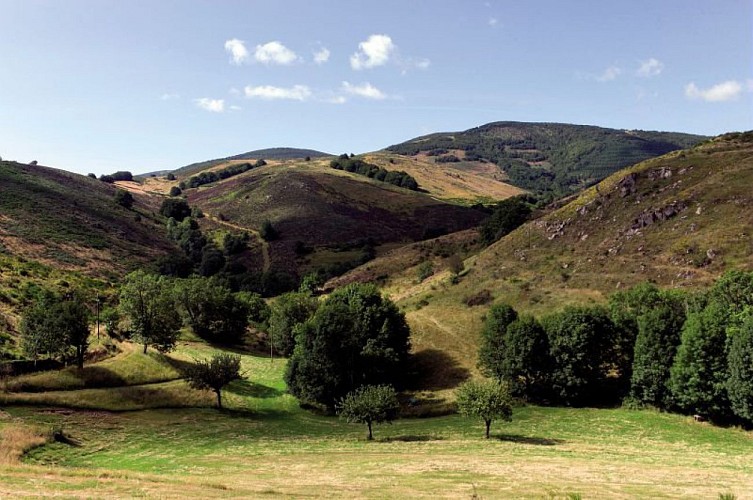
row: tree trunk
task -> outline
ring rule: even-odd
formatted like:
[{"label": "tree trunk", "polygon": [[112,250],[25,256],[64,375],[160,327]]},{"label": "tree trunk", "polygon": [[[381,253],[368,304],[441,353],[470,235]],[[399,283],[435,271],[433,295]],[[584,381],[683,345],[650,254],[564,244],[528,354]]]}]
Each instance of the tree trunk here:
[{"label": "tree trunk", "polygon": [[143,348],[143,353],[145,354],[147,353],[148,343],[144,343]]},{"label": "tree trunk", "polygon": [[368,430],[368,438],[367,438],[369,441],[373,440],[372,429],[372,422],[370,421],[367,422]]},{"label": "tree trunk", "polygon": [[485,420],[486,429],[486,433],[485,435],[486,439],[489,439],[490,437],[490,426],[492,421],[490,419],[486,419],[488,420]]},{"label": "tree trunk", "polygon": [[82,347],[78,345],[77,350],[77,359],[78,369],[83,369],[84,361],[84,352]]},{"label": "tree trunk", "polygon": [[218,409],[222,409],[222,403],[221,390],[217,390],[216,392],[215,390],[217,397],[217,401]]}]

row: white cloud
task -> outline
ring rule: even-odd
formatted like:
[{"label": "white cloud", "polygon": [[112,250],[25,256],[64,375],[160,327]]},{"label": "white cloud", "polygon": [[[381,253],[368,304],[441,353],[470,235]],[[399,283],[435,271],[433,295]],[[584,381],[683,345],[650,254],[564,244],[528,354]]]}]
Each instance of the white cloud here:
[{"label": "white cloud", "polygon": [[195,104],[200,108],[207,111],[212,112],[220,113],[224,112],[225,108],[225,104],[223,99],[199,98],[194,100]]},{"label": "white cloud", "polygon": [[346,81],[342,82],[342,90],[346,93],[370,99],[379,100],[387,98],[387,95],[377,88],[367,82],[359,85],[354,85]]},{"label": "white cloud", "polygon": [[272,41],[265,44],[256,46],[254,56],[256,61],[266,64],[271,64],[288,65],[296,62],[299,58],[294,52],[286,47],[281,43],[277,41]]},{"label": "white cloud", "polygon": [[312,93],[310,89],[304,85],[296,85],[290,88],[286,88],[271,86],[245,86],[244,93],[247,98],[255,98],[267,100],[284,100],[282,99],[304,101],[311,97]]},{"label": "white cloud", "polygon": [[422,59],[418,61],[415,63],[416,67],[423,70],[428,69],[432,62],[428,59]]},{"label": "white cloud", "polygon": [[233,111],[239,111],[243,109],[239,106],[235,105],[232,105],[228,108]]},{"label": "white cloud", "polygon": [[664,69],[664,64],[655,58],[651,58],[645,61],[641,61],[641,65],[637,71],[637,75],[641,77],[647,78],[659,75]]},{"label": "white cloud", "polygon": [[601,82],[607,82],[615,80],[622,72],[620,68],[616,66],[609,66],[602,74],[595,77],[596,81]]},{"label": "white cloud", "polygon": [[391,36],[379,34],[381,35],[371,35],[366,41],[360,42],[358,51],[350,57],[350,64],[352,68],[356,70],[367,69],[383,65],[388,62],[392,54],[396,50],[396,46],[392,41]]},{"label": "white cloud", "polygon": [[343,104],[347,102],[347,98],[344,96],[336,96],[326,99],[326,102],[334,104]]},{"label": "white cloud", "polygon": [[243,41],[234,38],[226,41],[224,47],[226,51],[230,53],[231,57],[231,62],[234,64],[239,65],[247,61],[249,57],[249,53]]},{"label": "white cloud", "polygon": [[488,20],[488,25],[493,27],[497,25],[498,23],[498,19],[494,17],[490,17]]},{"label": "white cloud", "polygon": [[742,84],[733,80],[729,80],[715,85],[706,89],[699,89],[693,81],[685,86],[685,94],[688,99],[700,99],[709,102],[719,102],[733,100],[738,98],[743,89]]},{"label": "white cloud", "polygon": [[176,93],[165,93],[160,96],[160,99],[164,101],[171,100],[175,100],[180,98],[180,95]]},{"label": "white cloud", "polygon": [[329,60],[330,52],[327,48],[323,47],[314,53],[314,62],[317,64],[321,64],[325,63]]}]

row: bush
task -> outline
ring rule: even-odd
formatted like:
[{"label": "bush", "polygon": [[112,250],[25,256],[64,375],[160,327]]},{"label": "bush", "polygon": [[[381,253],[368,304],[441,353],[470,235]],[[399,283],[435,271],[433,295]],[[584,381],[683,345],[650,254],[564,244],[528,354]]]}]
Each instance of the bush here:
[{"label": "bush", "polygon": [[466,297],[463,302],[470,307],[487,304],[491,302],[493,298],[490,291],[486,289],[484,289],[472,295]]},{"label": "bush", "polygon": [[177,198],[169,198],[164,200],[160,208],[160,214],[168,218],[172,218],[179,222],[183,221],[187,217],[191,216],[191,210],[186,200]]},{"label": "bush", "polygon": [[182,194],[182,190],[178,187],[176,186],[172,186],[174,187],[171,187],[169,192],[169,196],[174,197],[180,196]]},{"label": "bush", "polygon": [[134,199],[130,192],[121,189],[117,189],[114,198],[115,203],[127,209],[131,209],[134,203]]}]

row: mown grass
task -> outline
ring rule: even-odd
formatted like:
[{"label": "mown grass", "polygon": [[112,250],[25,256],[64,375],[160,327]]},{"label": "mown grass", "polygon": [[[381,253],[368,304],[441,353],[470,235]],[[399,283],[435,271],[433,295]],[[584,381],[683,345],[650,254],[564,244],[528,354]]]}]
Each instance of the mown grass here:
[{"label": "mown grass", "polygon": [[[0,466],[0,495],[57,494],[79,496],[240,497],[267,495],[341,497],[477,497],[567,498],[567,494],[580,494],[584,498],[676,497],[681,496],[712,498],[725,491],[741,496],[753,490],[753,437],[743,430],[718,428],[677,415],[620,409],[517,407],[511,423],[494,423],[490,440],[483,439],[483,424],[454,415],[424,419],[403,419],[375,428],[375,442],[365,441],[365,427],[300,409],[294,398],[286,394],[282,376],[286,361],[243,354],[242,365],[247,379],[231,384],[225,391],[226,410],[216,411],[212,394],[191,390],[181,381],[125,387],[15,394],[15,403],[0,421],[0,430],[10,421],[38,429],[61,429],[75,444],[55,442],[29,450],[23,465]],[[217,350],[195,342],[180,344],[176,359],[204,358]],[[134,363],[125,356],[110,362]]]}]

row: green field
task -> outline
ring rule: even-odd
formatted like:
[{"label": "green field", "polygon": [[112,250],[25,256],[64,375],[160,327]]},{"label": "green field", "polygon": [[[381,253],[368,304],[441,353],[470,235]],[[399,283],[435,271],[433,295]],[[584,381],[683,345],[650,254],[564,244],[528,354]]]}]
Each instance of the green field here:
[{"label": "green field", "polygon": [[[715,498],[721,493],[731,493],[742,499],[753,490],[753,435],[738,429],[722,429],[681,416],[649,411],[526,407],[516,408],[512,422],[492,426],[492,440],[483,440],[483,424],[453,415],[428,419],[405,419],[375,429],[375,442],[365,441],[365,427],[301,410],[292,396],[285,394],[282,378],[284,360],[242,355],[247,378],[229,385],[224,399],[228,409],[221,412],[212,408],[213,395],[190,390],[170,369],[183,360],[210,355],[213,349],[197,343],[184,343],[169,357],[141,354],[138,349],[126,349],[115,358],[90,366],[119,374],[123,387],[87,387],[72,382],[72,371],[59,376],[65,389],[30,392],[54,384],[49,373],[25,377],[25,392],[0,394],[2,449],[12,449],[21,429],[32,435],[61,428],[69,443],[54,442],[29,450],[20,462],[0,465],[0,496],[60,495],[64,496],[255,497],[259,496],[374,497],[474,497],[590,498],[667,497]],[[159,383],[144,383],[145,373],[152,374]],[[96,386],[98,378],[88,374],[88,386]]]}]

